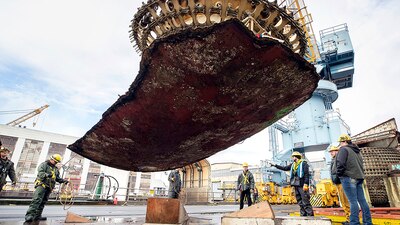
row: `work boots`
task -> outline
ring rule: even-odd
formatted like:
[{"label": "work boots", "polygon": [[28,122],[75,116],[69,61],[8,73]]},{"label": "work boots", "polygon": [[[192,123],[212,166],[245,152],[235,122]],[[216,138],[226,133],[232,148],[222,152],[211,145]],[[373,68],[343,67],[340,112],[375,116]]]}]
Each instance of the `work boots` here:
[{"label": "work boots", "polygon": [[25,222],[29,223],[33,221],[33,218],[31,217],[26,217],[25,220]]},{"label": "work boots", "polygon": [[42,216],[34,218],[30,216],[29,216],[25,218],[25,223],[30,223],[34,221],[43,221],[47,220],[47,217],[42,217]]}]

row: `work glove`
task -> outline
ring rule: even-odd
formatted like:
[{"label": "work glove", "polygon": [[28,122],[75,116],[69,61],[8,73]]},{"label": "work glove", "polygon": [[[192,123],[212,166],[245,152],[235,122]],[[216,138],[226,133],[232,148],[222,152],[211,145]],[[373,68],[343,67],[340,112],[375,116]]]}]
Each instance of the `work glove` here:
[{"label": "work glove", "polygon": [[304,184],[303,189],[306,193],[309,189],[308,185],[306,184]]},{"label": "work glove", "polygon": [[63,182],[64,184],[68,184],[70,182],[68,180],[64,180]]}]

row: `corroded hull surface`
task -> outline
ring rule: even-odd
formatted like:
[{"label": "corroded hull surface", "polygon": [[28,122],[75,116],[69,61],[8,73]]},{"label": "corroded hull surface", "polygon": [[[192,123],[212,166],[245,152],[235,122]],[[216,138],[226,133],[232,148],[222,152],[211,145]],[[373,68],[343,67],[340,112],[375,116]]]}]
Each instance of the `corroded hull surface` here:
[{"label": "corroded hull surface", "polygon": [[136,171],[160,171],[184,166],[208,157],[245,139],[262,130],[291,111],[309,98],[317,85],[318,77],[313,66],[286,47],[274,40],[258,39],[237,21],[231,20],[212,27],[185,31],[167,38],[157,40],[143,53],[140,72],[127,93],[119,98],[103,115],[102,119],[80,139],[68,147],[73,151],[96,162],[117,168]]}]

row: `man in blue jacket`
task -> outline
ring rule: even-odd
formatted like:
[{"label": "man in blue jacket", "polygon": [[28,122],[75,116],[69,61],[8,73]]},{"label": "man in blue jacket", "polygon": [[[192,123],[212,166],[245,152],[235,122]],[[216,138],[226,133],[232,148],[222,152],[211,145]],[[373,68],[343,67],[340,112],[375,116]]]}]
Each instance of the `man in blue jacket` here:
[{"label": "man in blue jacket", "polygon": [[289,165],[285,166],[275,165],[277,164],[270,164],[278,169],[286,171],[290,171],[290,183],[294,188],[297,202],[300,207],[300,216],[314,216],[313,209],[310,203],[309,184],[309,167],[306,161],[302,159],[301,153],[294,151],[292,154],[293,163]]},{"label": "man in blue jacket", "polygon": [[362,186],[365,176],[364,174],[363,161],[360,150],[357,146],[352,143],[350,136],[346,134],[342,134],[339,138],[340,148],[337,157],[337,175],[339,178],[345,193],[350,203],[350,225],[359,225],[359,204],[362,211],[362,215],[363,225],[372,225],[371,213],[367,202],[365,198],[364,193]]}]

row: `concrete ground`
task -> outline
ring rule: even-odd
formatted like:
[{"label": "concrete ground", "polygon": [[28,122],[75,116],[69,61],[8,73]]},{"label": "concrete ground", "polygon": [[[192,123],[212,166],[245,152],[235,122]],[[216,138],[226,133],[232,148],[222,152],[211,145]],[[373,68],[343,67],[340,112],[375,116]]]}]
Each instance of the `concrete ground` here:
[{"label": "concrete ground", "polygon": [[[107,206],[72,206],[68,211],[90,218],[96,224],[130,224],[135,225],[144,223],[146,210],[146,206]],[[185,208],[190,217],[192,224],[208,224],[217,225],[221,224],[221,217],[226,213],[232,212],[239,209],[239,205],[187,205]],[[3,206],[0,206],[0,225],[15,225],[24,223],[24,216],[28,207],[29,206],[19,206],[13,205]],[[61,206],[50,205],[45,207],[43,214],[43,216],[47,216],[49,220],[30,224],[51,225],[63,224],[67,211]],[[275,205],[272,206],[276,216],[286,216],[291,212],[299,210],[297,205]]]}]

